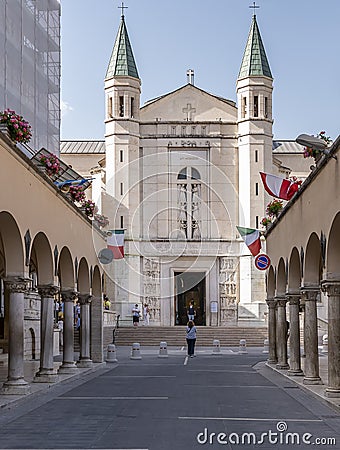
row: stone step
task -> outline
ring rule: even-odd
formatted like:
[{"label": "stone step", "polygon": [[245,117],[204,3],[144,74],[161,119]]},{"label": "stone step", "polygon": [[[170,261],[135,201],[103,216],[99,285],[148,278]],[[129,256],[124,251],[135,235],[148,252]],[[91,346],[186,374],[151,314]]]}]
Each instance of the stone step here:
[{"label": "stone step", "polygon": [[[186,344],[185,333],[185,327],[139,327],[120,327],[116,333],[116,344],[122,346],[129,346],[138,341],[141,345],[148,346],[159,345],[160,341],[166,341],[168,345],[175,346],[181,346]],[[259,347],[263,346],[264,341],[267,337],[267,328],[263,327],[259,328],[252,328],[248,327],[244,328],[235,327],[231,328],[213,327],[197,327],[197,344],[201,346],[212,346],[214,338],[220,340],[220,346],[238,346],[241,339],[246,339],[248,346],[255,346]]]}]

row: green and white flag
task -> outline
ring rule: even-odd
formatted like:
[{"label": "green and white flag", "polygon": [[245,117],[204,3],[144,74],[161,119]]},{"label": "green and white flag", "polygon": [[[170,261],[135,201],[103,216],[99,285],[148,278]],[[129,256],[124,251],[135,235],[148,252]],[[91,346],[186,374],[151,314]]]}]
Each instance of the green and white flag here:
[{"label": "green and white flag", "polygon": [[243,239],[245,243],[248,247],[252,255],[255,256],[259,253],[261,249],[260,234],[259,230],[255,229],[241,227],[237,226],[238,231]]}]

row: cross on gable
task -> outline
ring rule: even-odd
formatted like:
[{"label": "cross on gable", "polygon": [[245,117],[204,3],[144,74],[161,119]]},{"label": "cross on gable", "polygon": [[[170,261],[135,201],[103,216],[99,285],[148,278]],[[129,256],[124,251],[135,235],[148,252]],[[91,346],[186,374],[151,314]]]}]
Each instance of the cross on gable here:
[{"label": "cross on gable", "polygon": [[192,105],[189,103],[188,103],[186,108],[183,108],[182,111],[187,114],[187,118],[186,119],[187,121],[191,121],[192,119],[192,114],[190,113],[194,113],[196,112],[196,108],[192,108]]}]

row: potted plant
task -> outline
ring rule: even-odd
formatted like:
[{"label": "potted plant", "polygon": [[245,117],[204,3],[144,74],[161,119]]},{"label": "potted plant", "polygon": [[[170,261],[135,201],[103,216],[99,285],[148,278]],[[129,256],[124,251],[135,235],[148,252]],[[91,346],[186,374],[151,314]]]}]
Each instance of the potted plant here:
[{"label": "potted plant", "polygon": [[93,217],[95,208],[96,207],[95,203],[91,200],[87,199],[88,200],[84,200],[81,205],[82,205],[82,210],[83,208],[84,212],[87,216],[88,217]]},{"label": "potted plant", "polygon": [[40,158],[40,163],[45,167],[47,175],[52,176],[57,175],[59,172],[61,168],[59,160],[55,155],[42,155]]},{"label": "potted plant", "polygon": [[94,214],[94,220],[97,224],[99,227],[103,228],[109,225],[109,220],[107,216],[100,214]]},{"label": "potted plant", "polygon": [[72,201],[79,203],[81,203],[85,201],[86,199],[86,195],[82,187],[80,186],[70,186],[69,194],[70,194]]},{"label": "potted plant", "polygon": [[267,229],[270,225],[272,223],[272,219],[269,217],[263,217],[261,221],[261,225]]},{"label": "potted plant", "polygon": [[31,132],[31,127],[27,121],[20,115],[16,114],[14,110],[8,109],[0,112],[0,123],[7,125],[7,130],[10,138],[15,142],[24,143],[28,143],[30,140],[32,135]]},{"label": "potted plant", "polygon": [[280,212],[283,208],[283,203],[281,200],[275,199],[269,203],[266,208],[266,213],[267,213],[269,217],[278,217],[278,216]]}]

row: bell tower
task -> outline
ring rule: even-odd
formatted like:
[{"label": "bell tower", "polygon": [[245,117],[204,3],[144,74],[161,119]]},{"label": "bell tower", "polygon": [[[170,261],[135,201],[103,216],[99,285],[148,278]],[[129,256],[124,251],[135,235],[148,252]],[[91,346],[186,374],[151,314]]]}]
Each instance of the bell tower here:
[{"label": "bell tower", "polygon": [[[239,225],[251,228],[260,228],[260,223],[269,199],[262,186],[259,171],[271,172],[272,168],[272,101],[273,79],[261,37],[255,14],[254,13],[247,41],[237,82],[238,120],[239,186]],[[263,275],[255,268],[251,257],[243,256],[240,260],[241,283],[240,288],[240,302],[255,302],[264,300]]]}]

